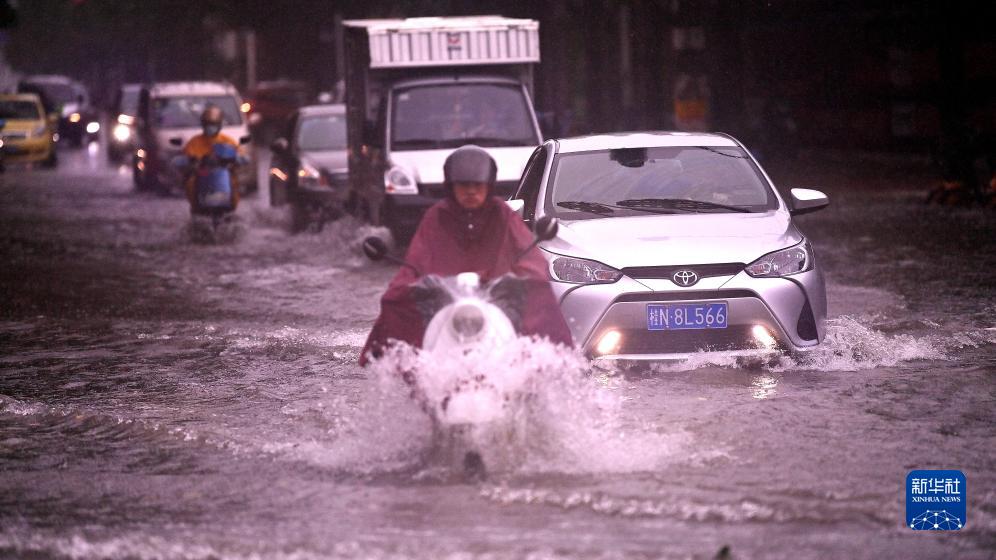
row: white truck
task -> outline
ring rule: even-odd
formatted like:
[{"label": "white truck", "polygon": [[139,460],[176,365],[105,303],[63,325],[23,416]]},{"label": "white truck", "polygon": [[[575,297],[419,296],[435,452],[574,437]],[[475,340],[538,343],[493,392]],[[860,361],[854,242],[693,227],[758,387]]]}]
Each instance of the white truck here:
[{"label": "white truck", "polygon": [[350,201],[361,215],[374,224],[388,226],[396,237],[410,237],[426,208],[444,196],[443,161],[455,148],[473,143],[486,149],[498,163],[496,194],[507,197],[513,193],[526,162],[542,138],[532,103],[533,67],[539,60],[539,26],[536,20],[483,16],[345,21],[345,92],[349,151]]}]

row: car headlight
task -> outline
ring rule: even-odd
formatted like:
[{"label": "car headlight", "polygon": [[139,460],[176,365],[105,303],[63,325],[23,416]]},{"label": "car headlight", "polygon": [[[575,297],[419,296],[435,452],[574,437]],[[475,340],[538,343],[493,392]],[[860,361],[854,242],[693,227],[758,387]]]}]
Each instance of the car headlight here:
[{"label": "car headlight", "polygon": [[571,257],[550,254],[548,258],[551,258],[550,268],[554,281],[582,284],[590,284],[613,283],[621,277],[622,273],[618,270],[596,261]]},{"label": "car headlight", "polygon": [[794,246],[767,254],[748,265],[745,270],[751,277],[782,277],[811,270],[814,266],[814,259],[812,249],[806,240]]},{"label": "car headlight", "polygon": [[418,188],[414,177],[405,169],[399,166],[394,166],[387,171],[384,176],[385,188],[386,193],[405,194],[418,194]]},{"label": "car headlight", "polygon": [[305,187],[314,187],[329,184],[325,181],[321,172],[315,167],[306,161],[302,161],[298,173],[298,185]]},{"label": "car headlight", "polygon": [[119,142],[126,142],[130,138],[131,134],[131,127],[121,123],[119,123],[114,126],[112,133],[114,139]]},{"label": "car headlight", "polygon": [[94,134],[100,131],[100,123],[95,121],[87,122],[86,129],[87,134]]},{"label": "car headlight", "polygon": [[77,112],[74,112],[69,115],[68,120],[73,123],[77,123],[80,122],[81,118],[81,114]]}]

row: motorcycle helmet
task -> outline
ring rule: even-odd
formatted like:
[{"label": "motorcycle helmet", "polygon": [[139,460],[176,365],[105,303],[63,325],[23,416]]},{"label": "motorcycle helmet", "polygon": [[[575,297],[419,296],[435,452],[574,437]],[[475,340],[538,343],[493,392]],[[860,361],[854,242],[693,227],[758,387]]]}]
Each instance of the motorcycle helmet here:
[{"label": "motorcycle helmet", "polygon": [[497,165],[493,158],[483,149],[475,145],[466,145],[459,148],[449,155],[443,165],[444,181],[448,190],[452,191],[453,182],[477,182],[486,183],[491,188],[496,183]]},{"label": "motorcycle helmet", "polygon": [[210,104],[202,113],[200,118],[201,124],[205,134],[209,136],[215,136],[220,132],[223,124],[223,111],[218,107]]}]

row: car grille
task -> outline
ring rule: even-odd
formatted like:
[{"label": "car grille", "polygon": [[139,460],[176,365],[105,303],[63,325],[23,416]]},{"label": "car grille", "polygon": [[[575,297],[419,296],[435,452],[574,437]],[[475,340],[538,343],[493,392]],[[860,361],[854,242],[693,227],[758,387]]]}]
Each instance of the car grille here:
[{"label": "car grille", "polygon": [[[427,183],[419,185],[419,190],[421,195],[436,198],[444,198],[446,195],[445,185],[440,183]],[[518,181],[500,181],[496,183],[493,194],[507,200],[513,195],[518,185]]]},{"label": "car grille", "polygon": [[715,263],[711,264],[677,265],[661,266],[628,267],[622,269],[622,273],[631,278],[658,279],[671,279],[674,274],[680,270],[690,270],[696,273],[700,279],[708,277],[736,275],[744,269],[746,265],[742,263]]},{"label": "car grille", "polygon": [[652,354],[685,353],[704,351],[722,351],[748,349],[755,349],[759,347],[751,335],[751,326],[739,325],[722,329],[651,331],[643,329],[628,329],[621,331],[623,343],[617,354]]},{"label": "car grille", "polygon": [[4,140],[22,140],[27,138],[27,132],[9,132],[1,134]]},{"label": "car grille", "polygon": [[331,185],[332,186],[337,188],[348,189],[349,185],[349,177],[348,173],[336,172],[338,173],[329,173],[328,177]]}]

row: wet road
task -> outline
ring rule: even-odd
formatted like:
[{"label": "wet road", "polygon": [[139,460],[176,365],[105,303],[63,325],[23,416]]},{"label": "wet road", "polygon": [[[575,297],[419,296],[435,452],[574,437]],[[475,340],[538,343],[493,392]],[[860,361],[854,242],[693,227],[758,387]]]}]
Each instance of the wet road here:
[{"label": "wet road", "polygon": [[[346,220],[317,235],[290,236],[286,214],[252,198],[239,209],[244,232],[238,243],[216,246],[191,243],[185,202],[133,191],[127,172],[107,167],[98,151],[64,152],[60,170],[9,170],[0,183],[0,558],[713,558],[725,546],[731,558],[992,558],[996,549],[996,212],[975,209],[941,209],[920,205],[930,171],[914,162],[833,158],[774,163],[768,169],[780,186],[820,186],[831,195],[832,208],[800,219],[827,271],[831,318],[827,342],[812,356],[762,369],[739,369],[733,360],[698,361],[629,373],[563,371],[541,388],[546,406],[535,414],[529,437],[484,452],[505,460],[485,483],[468,484],[452,466],[425,458],[430,426],[401,388],[353,365],[393,268],[364,261],[355,246],[368,230]],[[915,468],[960,468],[969,485],[967,525],[958,533],[914,533],[903,525],[905,476]]]}]

